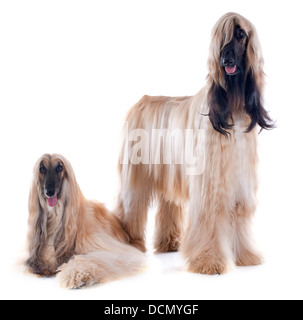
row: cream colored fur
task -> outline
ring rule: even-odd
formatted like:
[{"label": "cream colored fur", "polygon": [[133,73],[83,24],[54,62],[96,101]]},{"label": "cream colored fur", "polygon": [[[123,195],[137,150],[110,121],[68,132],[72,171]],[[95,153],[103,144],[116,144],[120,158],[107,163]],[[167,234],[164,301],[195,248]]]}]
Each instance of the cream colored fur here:
[{"label": "cream colored fur", "polygon": [[[190,271],[208,274],[222,274],[235,264],[242,266],[261,264],[261,259],[254,246],[250,230],[251,220],[256,208],[257,176],[256,172],[258,160],[257,153],[257,128],[245,134],[251,120],[242,105],[233,111],[234,127],[228,131],[229,135],[225,136],[214,130],[208,116],[209,110],[207,96],[213,83],[224,85],[224,77],[219,63],[221,47],[232,39],[235,26],[239,24],[247,32],[249,39],[247,51],[247,71],[252,70],[258,85],[263,88],[263,61],[255,29],[249,21],[239,15],[231,13],[221,18],[214,29],[210,52],[209,66],[210,70],[206,87],[193,97],[154,97],[144,96],[127,114],[125,132],[129,133],[124,138],[120,158],[124,159],[120,164],[121,182],[121,192],[117,209],[117,213],[131,239],[131,243],[139,249],[145,252],[145,230],[149,206],[153,200],[159,201],[159,206],[155,237],[155,248],[157,252],[175,251],[180,248]],[[161,142],[153,139],[154,129],[171,130],[178,129],[184,132],[189,128],[195,133],[204,129],[204,161],[205,166],[203,174],[189,176],[186,164],[155,164],[153,160]],[[150,155],[150,163],[134,163],[131,152],[137,141],[129,142],[129,135],[137,129],[148,131]],[[184,143],[175,143],[176,154],[184,154]],[[187,206],[189,211],[188,223],[185,223],[184,210]],[[125,162],[125,154],[129,154],[129,161]],[[194,141],[198,143],[197,136]]]},{"label": "cream colored fur", "polygon": [[[128,244],[128,236],[122,227],[120,221],[101,204],[94,201],[89,201],[84,198],[78,185],[71,165],[63,156],[55,154],[51,155],[46,154],[39,159],[34,170],[34,176],[29,201],[28,259],[27,264],[31,272],[43,276],[51,276],[56,275],[61,285],[66,288],[79,288],[83,286],[104,282],[135,274],[144,268],[145,258],[143,254]],[[55,165],[60,162],[64,169],[62,176],[63,182],[61,195],[55,208],[48,206],[43,190],[42,176],[39,170],[42,161],[46,166]]]}]

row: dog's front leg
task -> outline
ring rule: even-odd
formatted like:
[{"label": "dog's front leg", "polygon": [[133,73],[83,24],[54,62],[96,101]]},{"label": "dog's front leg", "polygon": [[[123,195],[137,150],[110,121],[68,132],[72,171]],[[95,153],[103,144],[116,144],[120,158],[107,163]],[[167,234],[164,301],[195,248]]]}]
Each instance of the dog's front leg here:
[{"label": "dog's front leg", "polygon": [[203,190],[202,183],[196,185],[195,194],[191,196],[189,211],[189,224],[181,245],[181,250],[183,255],[186,259],[189,271],[199,273],[212,275],[225,273],[228,269],[230,263],[233,263],[233,256],[231,239],[230,235],[232,234],[231,225],[229,221],[230,217],[229,213],[228,200],[224,199],[224,195],[216,191],[209,183]]}]

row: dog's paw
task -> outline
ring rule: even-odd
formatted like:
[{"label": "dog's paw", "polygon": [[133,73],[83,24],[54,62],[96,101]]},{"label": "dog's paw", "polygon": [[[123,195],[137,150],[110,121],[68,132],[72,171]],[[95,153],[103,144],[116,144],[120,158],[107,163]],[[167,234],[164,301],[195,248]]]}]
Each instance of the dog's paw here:
[{"label": "dog's paw", "polygon": [[81,263],[81,259],[77,259],[77,257],[68,263],[61,266],[58,271],[57,279],[62,287],[68,289],[77,289],[95,284],[96,282],[92,273],[89,266],[84,265],[86,264]]},{"label": "dog's paw", "polygon": [[161,253],[176,252],[179,250],[180,244],[180,237],[169,237],[171,238],[157,240],[154,246],[156,253]]},{"label": "dog's paw", "polygon": [[239,266],[255,266],[259,265],[263,263],[263,259],[261,255],[259,253],[255,253],[252,251],[246,250],[242,250],[241,255],[240,253],[236,260],[236,265]]},{"label": "dog's paw", "polygon": [[205,258],[201,258],[194,261],[190,261],[188,264],[188,269],[190,272],[209,275],[218,275],[226,273],[227,269],[227,267],[225,263],[221,261],[213,259],[211,259],[208,257],[203,257]]}]

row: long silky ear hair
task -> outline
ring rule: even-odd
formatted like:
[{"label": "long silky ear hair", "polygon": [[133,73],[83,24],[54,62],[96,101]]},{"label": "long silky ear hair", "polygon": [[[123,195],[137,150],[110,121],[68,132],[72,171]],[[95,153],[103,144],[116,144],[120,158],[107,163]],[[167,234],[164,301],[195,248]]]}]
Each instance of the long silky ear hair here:
[{"label": "long silky ear hair", "polygon": [[251,123],[248,128],[246,132],[250,132],[258,124],[261,130],[266,129],[266,130],[273,129],[275,125],[268,113],[264,108],[263,91],[264,86],[265,82],[265,74],[263,69],[264,65],[264,62],[260,44],[255,27],[250,22],[245,19],[247,24],[248,32],[248,40],[246,58],[246,67],[245,90],[245,107],[246,113],[251,117]]},{"label": "long silky ear hair", "polygon": [[252,131],[254,127],[258,124],[260,126],[261,130],[266,129],[273,129],[275,126],[268,113],[264,108],[263,105],[262,88],[259,87],[251,69],[249,71],[246,78],[245,91],[245,107],[246,113],[251,117],[251,122],[249,126],[246,131],[246,133]]},{"label": "long silky ear hair", "polygon": [[245,111],[251,117],[251,122],[246,132],[250,132],[258,124],[263,129],[269,129],[274,128],[274,124],[263,106],[263,91],[265,74],[263,70],[264,61],[262,55],[261,48],[255,27],[246,19],[240,15],[235,13],[228,13],[218,21],[213,30],[208,63],[209,64],[208,87],[208,94],[209,114],[210,120],[215,130],[228,137],[228,130],[232,128],[232,107],[228,105],[224,70],[220,65],[221,50],[233,39],[235,26],[239,25],[248,34],[248,39],[246,55],[245,86],[244,95],[245,93]]},{"label": "long silky ear hair", "polygon": [[226,130],[232,129],[233,125],[228,123],[232,117],[232,110],[230,105],[228,101],[227,93],[224,88],[214,82],[208,92],[209,116],[211,122],[215,130],[228,137],[228,133]]},{"label": "long silky ear hair", "polygon": [[77,236],[82,233],[81,231],[84,224],[83,221],[85,217],[85,199],[78,184],[72,167],[69,161],[61,155],[53,155],[53,157],[60,159],[64,166],[66,174],[62,187],[62,194],[61,196],[65,206],[61,229],[59,230],[55,239],[55,245],[56,257],[60,264],[64,262],[75,254]]},{"label": "long silky ear hair", "polygon": [[43,267],[41,264],[41,258],[42,250],[46,242],[47,238],[47,218],[41,205],[40,199],[41,189],[39,181],[39,167],[43,157],[41,157],[36,164],[34,168],[34,172],[32,184],[29,197],[29,201],[28,205],[29,215],[28,223],[29,227],[28,234],[28,243],[29,257],[27,261],[27,265],[28,265],[33,269],[35,273],[39,273]]}]

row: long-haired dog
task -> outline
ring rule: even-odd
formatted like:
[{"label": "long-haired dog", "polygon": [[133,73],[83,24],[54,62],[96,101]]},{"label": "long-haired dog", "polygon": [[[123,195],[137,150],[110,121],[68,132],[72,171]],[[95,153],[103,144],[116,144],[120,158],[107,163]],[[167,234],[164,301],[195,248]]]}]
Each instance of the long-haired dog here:
[{"label": "long-haired dog", "polygon": [[35,166],[33,180],[29,198],[29,221],[28,244],[29,256],[26,263],[32,273],[42,276],[52,276],[57,274],[62,286],[68,288],[77,288],[119,278],[133,274],[141,269],[144,264],[144,254],[128,244],[128,235],[123,229],[118,218],[108,212],[102,204],[85,199],[78,185],[71,165],[63,156],[46,154],[40,158]]},{"label": "long-haired dog", "polygon": [[[152,199],[158,199],[159,207],[156,220],[155,249],[159,252],[176,251],[180,248],[190,271],[208,274],[220,274],[227,271],[234,263],[239,266],[257,265],[261,263],[261,258],[254,247],[250,230],[251,219],[256,209],[257,176],[256,171],[257,161],[257,135],[259,130],[273,128],[274,125],[263,105],[263,95],[264,78],[262,53],[255,28],[246,18],[234,13],[228,13],[219,20],[213,29],[209,60],[209,72],[206,85],[197,95],[190,97],[154,97],[146,96],[128,112],[126,129],[127,134],[121,152],[121,192],[117,209],[117,213],[120,217],[133,245],[145,252],[145,231],[148,209]],[[186,166],[179,161],[169,164],[164,162],[165,155],[159,156],[158,151],[167,140],[155,139],[155,132],[178,129],[184,131],[192,129],[195,133],[191,142],[194,148],[203,142],[204,150],[204,174],[189,175]],[[179,143],[174,143],[175,161],[184,151],[184,145],[179,137]],[[185,226],[184,207],[188,208],[188,222]],[[204,139],[199,139],[197,133],[203,129]],[[169,153],[172,146],[162,148]],[[138,128],[143,132],[139,140]],[[143,145],[149,142],[145,150]],[[188,140],[184,139],[185,147]],[[130,157],[124,157],[128,152]]]}]

